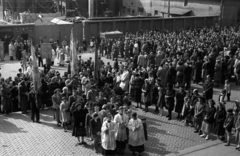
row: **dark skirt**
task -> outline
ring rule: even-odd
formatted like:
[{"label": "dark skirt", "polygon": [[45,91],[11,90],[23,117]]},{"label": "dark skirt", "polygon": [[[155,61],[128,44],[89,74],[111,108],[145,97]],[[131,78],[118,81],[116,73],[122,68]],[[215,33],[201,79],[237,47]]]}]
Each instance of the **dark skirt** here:
[{"label": "dark skirt", "polygon": [[86,129],[83,127],[74,127],[76,126],[73,127],[72,136],[78,137],[82,136],[86,136]]},{"label": "dark skirt", "polygon": [[130,145],[128,146],[130,151],[135,152],[141,153],[141,152],[145,151],[144,144],[143,145],[135,146]]},{"label": "dark skirt", "polygon": [[138,103],[142,102],[141,101],[141,89],[134,89],[135,94],[134,95],[134,101]]},{"label": "dark skirt", "polygon": [[117,141],[116,139],[116,148],[118,151],[122,151],[125,150],[126,146],[126,141]]},{"label": "dark skirt", "polygon": [[225,128],[223,127],[224,125],[224,123],[217,123],[215,124],[214,125],[214,134],[218,135],[219,136],[224,136],[225,134]]},{"label": "dark skirt", "polygon": [[177,102],[175,108],[175,112],[177,113],[181,113],[182,112],[183,104],[184,106],[184,101],[179,101],[181,102]]},{"label": "dark skirt", "polygon": [[105,156],[113,156],[117,153],[116,152],[115,150],[107,150],[103,148],[102,149],[102,155]]}]

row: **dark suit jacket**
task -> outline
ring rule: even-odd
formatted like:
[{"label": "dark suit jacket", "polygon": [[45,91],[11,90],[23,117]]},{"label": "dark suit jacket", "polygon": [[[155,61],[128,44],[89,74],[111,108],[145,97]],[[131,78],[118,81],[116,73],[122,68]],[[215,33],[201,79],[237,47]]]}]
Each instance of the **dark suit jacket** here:
[{"label": "dark suit jacket", "polygon": [[97,135],[98,132],[101,132],[101,121],[99,117],[97,120],[97,122],[93,119],[92,118],[90,122],[91,126],[91,129],[92,135]]}]

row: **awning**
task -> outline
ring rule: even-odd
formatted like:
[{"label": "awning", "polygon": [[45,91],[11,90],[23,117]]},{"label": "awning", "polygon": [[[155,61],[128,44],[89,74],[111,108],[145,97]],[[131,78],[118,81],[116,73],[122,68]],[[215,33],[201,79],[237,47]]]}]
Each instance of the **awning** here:
[{"label": "awning", "polygon": [[123,38],[124,36],[122,32],[118,31],[110,31],[112,32],[108,32],[100,33],[100,37],[103,38]]},{"label": "awning", "polygon": [[[184,15],[192,11],[193,10],[186,9],[174,8],[170,8],[170,15]],[[166,8],[164,8],[160,10],[161,13],[168,14],[168,8],[164,9]]]},{"label": "awning", "polygon": [[69,24],[73,24],[73,23],[66,21],[61,20],[57,18],[53,18],[55,19],[51,20],[52,23],[59,25]]}]

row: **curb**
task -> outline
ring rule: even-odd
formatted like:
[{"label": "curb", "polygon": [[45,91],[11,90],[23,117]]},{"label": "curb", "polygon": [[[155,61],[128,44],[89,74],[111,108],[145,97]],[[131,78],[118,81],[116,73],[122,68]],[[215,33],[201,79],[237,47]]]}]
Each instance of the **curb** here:
[{"label": "curb", "polygon": [[179,151],[178,152],[165,155],[166,156],[183,156],[188,154],[195,153],[195,152],[203,150],[211,147],[216,146],[220,144],[222,144],[224,143],[220,140],[215,140],[217,141],[212,141],[204,144],[195,146],[190,148]]}]

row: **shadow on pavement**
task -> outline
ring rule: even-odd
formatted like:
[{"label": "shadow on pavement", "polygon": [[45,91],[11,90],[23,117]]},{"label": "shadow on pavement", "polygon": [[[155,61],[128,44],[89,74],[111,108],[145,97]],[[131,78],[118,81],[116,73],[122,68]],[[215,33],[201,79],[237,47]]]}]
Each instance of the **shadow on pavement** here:
[{"label": "shadow on pavement", "polygon": [[8,119],[2,115],[0,115],[0,132],[5,133],[27,133],[27,131],[21,130],[23,129],[16,126],[16,125],[6,120]]}]

